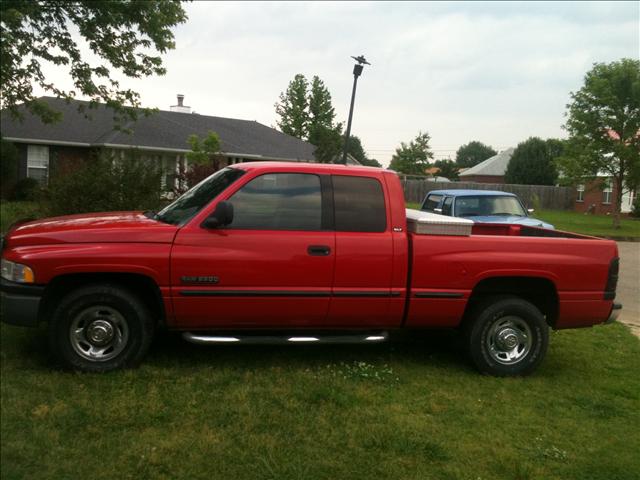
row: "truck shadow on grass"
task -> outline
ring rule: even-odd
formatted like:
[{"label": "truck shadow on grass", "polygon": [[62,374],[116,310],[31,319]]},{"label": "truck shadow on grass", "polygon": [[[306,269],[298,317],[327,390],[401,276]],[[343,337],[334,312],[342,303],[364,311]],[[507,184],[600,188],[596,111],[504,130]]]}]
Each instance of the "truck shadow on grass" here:
[{"label": "truck shadow on grass", "polygon": [[405,335],[394,336],[391,340],[380,344],[322,345],[215,345],[206,346],[191,344],[182,339],[180,334],[171,332],[160,332],[155,339],[145,362],[160,367],[192,368],[196,366],[219,366],[223,368],[248,369],[252,370],[295,365],[301,368],[314,368],[331,363],[339,363],[366,362],[375,364],[396,362],[418,364],[426,363],[459,370],[473,370],[462,348],[458,333],[454,331],[432,331],[413,333],[410,337]]},{"label": "truck shadow on grass", "polygon": [[[183,340],[180,333],[162,331],[158,332],[142,365],[161,368],[186,369],[215,367],[254,370],[278,367],[314,368],[331,363],[367,362],[372,364],[393,363],[427,364],[464,371],[474,371],[462,348],[457,331],[435,330],[394,336],[388,341],[380,344],[324,345],[195,345]],[[49,352],[46,324],[34,330],[2,325],[2,358],[6,366],[31,369],[60,368]]]}]

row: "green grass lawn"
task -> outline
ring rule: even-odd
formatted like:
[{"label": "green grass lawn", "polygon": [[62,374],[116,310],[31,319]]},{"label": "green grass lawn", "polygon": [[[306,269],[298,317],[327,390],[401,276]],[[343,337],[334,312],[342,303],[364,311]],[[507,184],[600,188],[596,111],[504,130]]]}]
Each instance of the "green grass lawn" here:
[{"label": "green grass lawn", "polygon": [[68,373],[50,367],[44,329],[30,330],[4,325],[0,328],[1,379],[1,477],[8,479],[92,478],[225,479],[573,479],[632,480],[640,477],[640,342],[622,324],[552,333],[549,353],[538,372],[529,378],[503,379],[479,376],[456,349],[455,335],[436,333],[376,346],[205,347],[188,344],[175,335],[164,334],[157,339],[146,362],[137,370],[98,375]]},{"label": "green grass lawn", "polygon": [[[545,221],[554,225],[556,229],[566,231],[595,236],[602,237],[624,237],[640,239],[640,219],[635,219],[628,217],[623,217],[621,221],[621,229],[614,229],[612,225],[612,217],[605,215],[585,215],[582,213],[571,211],[548,211],[538,211],[533,214],[534,217]],[[420,205],[416,203],[407,203],[407,208],[419,209]]]},{"label": "green grass lawn", "polygon": [[602,237],[602,236],[629,237],[640,238],[640,219],[635,219],[627,217],[623,217],[621,221],[621,228],[615,230],[612,225],[612,217],[605,215],[586,215],[582,213],[570,211],[540,211],[533,213],[535,217],[541,219],[554,225],[557,229],[567,231]]}]

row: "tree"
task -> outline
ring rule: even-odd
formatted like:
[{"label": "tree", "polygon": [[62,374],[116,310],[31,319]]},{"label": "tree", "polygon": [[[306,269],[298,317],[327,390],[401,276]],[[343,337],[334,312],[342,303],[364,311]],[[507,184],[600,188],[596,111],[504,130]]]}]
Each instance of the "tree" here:
[{"label": "tree", "polygon": [[470,168],[497,154],[497,153],[493,148],[478,141],[472,141],[467,144],[462,146],[457,150],[455,163],[461,168]]},{"label": "tree", "polygon": [[402,142],[400,147],[396,149],[395,153],[392,158],[389,168],[399,173],[418,175],[424,175],[425,170],[429,164],[429,160],[433,158],[433,153],[430,148],[429,144],[430,138],[429,134],[420,132],[415,139],[409,142],[409,144]]},{"label": "tree", "polygon": [[314,145],[318,145],[321,131],[334,128],[335,109],[332,105],[331,97],[330,93],[324,83],[318,76],[314,76],[311,83],[311,87],[308,99],[308,141]]},{"label": "tree", "polygon": [[[377,160],[368,158],[364,149],[362,145],[361,139],[357,136],[351,135],[349,141],[348,145],[347,152],[350,155],[361,164],[367,166],[371,166],[375,167],[382,168],[382,166]],[[341,151],[344,147],[344,135],[342,138],[342,144]]]},{"label": "tree", "polygon": [[453,181],[458,180],[458,174],[459,166],[450,159],[444,159],[435,161],[434,166],[440,169],[437,176],[443,177]]},{"label": "tree", "polygon": [[612,177],[615,194],[613,227],[620,228],[620,211],[624,189],[633,190],[640,186],[640,61],[633,59],[622,59],[608,64],[598,63],[585,75],[584,84],[580,90],[571,93],[571,101],[567,106],[567,121],[565,126],[570,136],[566,154],[561,157],[558,162],[563,174],[578,183],[595,179],[599,173]]},{"label": "tree", "polygon": [[180,195],[202,180],[220,169],[222,158],[220,154],[220,140],[218,135],[214,132],[210,131],[204,138],[200,138],[197,134],[190,135],[187,141],[191,148],[191,152],[186,153],[186,158],[189,163],[188,169],[182,161],[178,162],[178,171],[176,175],[177,182],[173,190],[176,195]]},{"label": "tree", "polygon": [[332,163],[340,156],[342,151],[344,138],[341,132],[341,125],[335,128],[318,127],[315,133],[316,149],[314,153],[317,161],[323,163]]},{"label": "tree", "polygon": [[289,84],[287,90],[279,95],[279,102],[275,104],[276,112],[279,117],[277,124],[283,133],[305,140],[308,139],[310,115],[308,109],[309,104],[308,91],[308,82],[304,75],[298,73]]},{"label": "tree", "polygon": [[[131,78],[165,74],[161,57],[155,53],[163,54],[176,46],[171,28],[186,21],[187,16],[179,0],[157,0],[152,2],[116,1],[91,2],[87,1],[54,2],[6,0],[0,3],[1,22],[0,73],[1,107],[9,109],[16,118],[22,118],[17,107],[24,102],[28,111],[49,123],[58,120],[62,114],[34,97],[34,85],[61,98],[72,99],[79,95],[89,98],[93,107],[101,101],[113,108],[119,121],[136,116],[136,109],[139,105],[139,94],[129,89],[121,89],[118,81],[112,79],[112,68]],[[43,71],[44,62],[67,67],[76,90],[64,90],[50,82]],[[83,57],[76,37],[70,30],[76,30],[100,61],[93,63]]]},{"label": "tree", "polygon": [[537,137],[532,137],[527,140],[518,144],[509,162],[505,175],[505,179],[506,183],[517,184],[540,185],[554,185],[557,178],[557,173],[555,165],[555,158],[561,153],[561,143],[556,139],[543,140]]}]

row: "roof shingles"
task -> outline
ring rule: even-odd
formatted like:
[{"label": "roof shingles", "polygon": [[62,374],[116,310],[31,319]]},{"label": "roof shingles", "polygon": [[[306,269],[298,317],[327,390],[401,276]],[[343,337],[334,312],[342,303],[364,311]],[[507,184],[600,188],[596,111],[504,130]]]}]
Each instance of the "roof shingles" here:
[{"label": "roof shingles", "polygon": [[68,102],[64,100],[51,97],[42,97],[53,108],[62,112],[63,117],[60,122],[52,124],[44,124],[36,117],[25,111],[23,122],[13,119],[6,110],[1,113],[2,137],[16,141],[65,142],[95,146],[118,145],[133,147],[189,151],[187,140],[190,135],[195,134],[202,136],[211,131],[215,132],[220,136],[222,152],[273,159],[282,159],[302,161],[313,161],[315,147],[311,144],[285,134],[254,121],[166,111],[157,111],[146,117],[140,114],[136,122],[131,122],[125,126],[131,133],[115,130],[113,112],[107,107],[101,104],[94,109],[87,109],[88,118],[82,113],[78,112],[78,104],[89,102],[74,101]]}]

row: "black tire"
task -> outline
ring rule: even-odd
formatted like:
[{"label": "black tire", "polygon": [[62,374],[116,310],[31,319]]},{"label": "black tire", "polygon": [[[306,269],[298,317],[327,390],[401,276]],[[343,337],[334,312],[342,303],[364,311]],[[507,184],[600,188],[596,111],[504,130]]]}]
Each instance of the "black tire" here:
[{"label": "black tire", "polygon": [[100,284],[77,289],[65,296],[56,307],[49,323],[49,345],[54,356],[67,368],[87,372],[104,372],[137,366],[147,353],[154,333],[154,323],[148,310],[142,301],[134,294],[118,286],[106,284]]},{"label": "black tire", "polygon": [[478,305],[470,317],[465,330],[465,341],[467,350],[473,362],[481,373],[494,376],[523,376],[531,374],[541,363],[546,353],[549,340],[548,326],[542,313],[531,303],[518,297],[494,297]]}]

